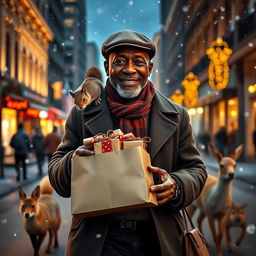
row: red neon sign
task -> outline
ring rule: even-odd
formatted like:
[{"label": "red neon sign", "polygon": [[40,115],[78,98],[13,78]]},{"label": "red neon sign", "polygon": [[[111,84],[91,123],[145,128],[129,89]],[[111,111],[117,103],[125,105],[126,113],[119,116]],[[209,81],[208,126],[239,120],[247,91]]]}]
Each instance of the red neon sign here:
[{"label": "red neon sign", "polygon": [[32,117],[35,118],[39,116],[39,112],[41,112],[37,109],[28,108],[26,111],[26,113],[27,115]]},{"label": "red neon sign", "polygon": [[16,101],[12,100],[8,95],[5,99],[6,101],[6,107],[8,108],[12,108],[20,110],[21,109],[27,109],[28,107],[29,102],[27,101]]}]

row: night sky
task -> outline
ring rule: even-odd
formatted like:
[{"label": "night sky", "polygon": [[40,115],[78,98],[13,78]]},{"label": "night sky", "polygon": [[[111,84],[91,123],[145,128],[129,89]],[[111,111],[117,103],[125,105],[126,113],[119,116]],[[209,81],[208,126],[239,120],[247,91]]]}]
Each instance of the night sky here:
[{"label": "night sky", "polygon": [[[159,15],[159,10],[160,0],[91,0],[87,0],[87,41],[94,41],[97,45],[100,53],[100,48],[105,39],[112,34],[121,30],[132,30],[143,33],[151,39],[153,39],[155,33],[159,32],[160,28]],[[100,63],[102,68],[104,68],[102,64],[104,60],[101,56]]]}]

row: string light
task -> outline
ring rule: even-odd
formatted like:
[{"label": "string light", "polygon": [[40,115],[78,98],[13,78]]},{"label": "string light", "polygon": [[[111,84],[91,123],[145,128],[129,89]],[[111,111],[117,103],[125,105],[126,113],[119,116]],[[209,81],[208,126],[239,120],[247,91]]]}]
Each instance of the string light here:
[{"label": "string light", "polygon": [[229,48],[227,43],[220,38],[216,39],[218,40],[212,42],[209,49],[206,50],[206,54],[207,54],[210,61],[208,72],[209,83],[212,89],[217,90],[221,90],[227,87],[229,78],[229,69],[228,60],[231,54],[232,54],[232,50]]},{"label": "string light", "polygon": [[182,90],[177,89],[177,91],[176,89],[171,97],[170,96],[171,101],[175,102],[177,104],[181,105],[183,104],[184,96],[182,92],[180,91]]},{"label": "string light", "polygon": [[184,96],[184,102],[187,107],[193,107],[197,104],[198,98],[198,88],[200,84],[200,82],[196,75],[191,72],[185,76],[183,81],[181,83],[185,89]]}]

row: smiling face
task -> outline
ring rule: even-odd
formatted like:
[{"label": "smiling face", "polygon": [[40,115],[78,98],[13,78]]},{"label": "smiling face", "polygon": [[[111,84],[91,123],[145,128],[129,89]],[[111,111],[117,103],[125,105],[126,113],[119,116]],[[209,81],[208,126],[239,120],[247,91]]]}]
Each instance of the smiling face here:
[{"label": "smiling face", "polygon": [[109,76],[110,83],[117,91],[120,96],[124,98],[134,98],[139,94],[146,84],[149,76],[152,70],[153,65],[150,61],[149,53],[138,48],[130,47],[121,47],[123,48],[118,48],[114,51],[108,56],[108,60],[104,63],[107,76]]}]

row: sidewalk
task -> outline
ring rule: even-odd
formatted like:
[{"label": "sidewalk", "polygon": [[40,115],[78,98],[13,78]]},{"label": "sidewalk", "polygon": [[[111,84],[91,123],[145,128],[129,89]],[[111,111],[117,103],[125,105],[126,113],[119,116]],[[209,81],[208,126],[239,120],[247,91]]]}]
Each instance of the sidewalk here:
[{"label": "sidewalk", "polygon": [[[237,179],[249,184],[256,185],[256,161],[249,161],[243,162],[239,161],[238,160],[236,169],[236,174],[235,179]],[[207,167],[213,169],[217,171],[218,169],[218,164],[217,160],[210,155],[207,155],[203,153],[201,153],[201,155],[203,159],[206,166]]]},{"label": "sidewalk", "polygon": [[[17,191],[19,184],[22,188],[36,181],[40,182],[41,177],[38,176],[38,170],[37,166],[35,162],[33,162],[27,165],[27,180],[23,180],[22,177],[22,171],[21,174],[21,179],[19,183],[16,180],[16,171],[14,166],[12,165],[4,165],[4,168],[5,178],[1,179],[0,177],[0,198],[1,198],[15,191]],[[43,176],[47,174],[48,173],[47,168],[48,163],[46,159],[43,168]]]}]

